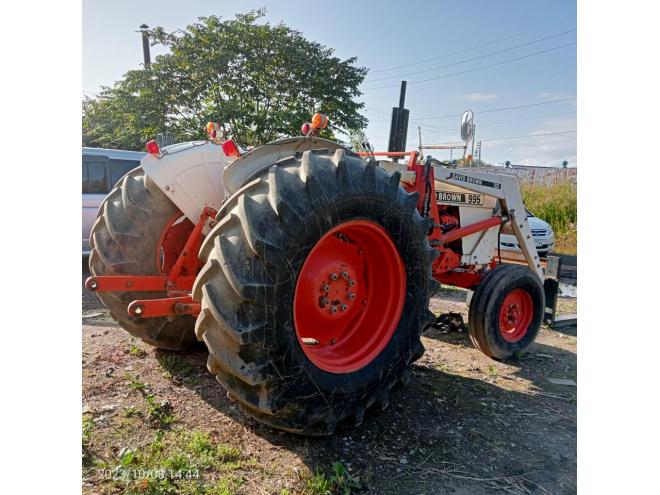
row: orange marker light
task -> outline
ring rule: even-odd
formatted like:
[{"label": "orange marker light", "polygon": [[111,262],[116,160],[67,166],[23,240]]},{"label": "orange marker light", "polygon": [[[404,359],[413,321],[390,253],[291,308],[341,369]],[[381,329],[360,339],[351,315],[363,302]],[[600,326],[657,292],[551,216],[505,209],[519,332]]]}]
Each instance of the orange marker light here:
[{"label": "orange marker light", "polygon": [[318,130],[326,128],[329,122],[329,120],[327,116],[323,114],[317,113],[313,115],[311,125],[313,128]]}]

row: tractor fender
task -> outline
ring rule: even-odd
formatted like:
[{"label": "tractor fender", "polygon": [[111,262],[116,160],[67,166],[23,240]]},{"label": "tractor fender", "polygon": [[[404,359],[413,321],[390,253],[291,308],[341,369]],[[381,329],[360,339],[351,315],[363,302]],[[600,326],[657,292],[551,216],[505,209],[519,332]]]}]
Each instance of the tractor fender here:
[{"label": "tractor fender", "polygon": [[191,141],[172,145],[162,148],[162,155],[158,157],[148,154],[141,160],[141,166],[147,176],[179,209],[192,223],[198,223],[204,207],[210,207],[216,210],[220,209],[226,195],[222,176],[223,171],[235,158],[225,156],[220,146],[208,141]]},{"label": "tractor fender", "polygon": [[354,154],[349,149],[336,142],[316,137],[302,137],[280,139],[255,148],[234,161],[224,169],[222,181],[228,194],[232,195],[248,182],[259,175],[262,171],[282,159],[294,156],[298,153],[313,149],[328,149],[331,153],[338,149],[344,149],[347,153]]}]

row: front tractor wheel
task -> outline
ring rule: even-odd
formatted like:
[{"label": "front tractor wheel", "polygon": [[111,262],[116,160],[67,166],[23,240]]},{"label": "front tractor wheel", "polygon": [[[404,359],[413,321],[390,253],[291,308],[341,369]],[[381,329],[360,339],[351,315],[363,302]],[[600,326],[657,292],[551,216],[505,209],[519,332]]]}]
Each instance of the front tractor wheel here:
[{"label": "front tractor wheel", "polygon": [[208,369],[249,414],[270,426],[305,435],[329,435],[338,427],[359,426],[367,409],[386,409],[392,388],[407,378],[407,369],[425,351],[419,338],[423,327],[434,318],[428,309],[429,298],[437,285],[430,276],[434,253],[425,237],[429,227],[416,210],[417,194],[407,194],[399,185],[399,178],[341,149],[332,155],[326,150],[317,150],[279,161],[225,203],[218,216],[221,220],[205,239],[199,256],[206,262],[193,287],[193,298],[202,304],[196,327],[197,336],[209,347]]},{"label": "front tractor wheel", "polygon": [[474,346],[494,359],[504,360],[522,355],[534,341],[541,326],[545,302],[543,286],[536,274],[526,267],[517,265],[500,265],[489,273],[479,285],[472,298],[469,311],[469,334]]}]

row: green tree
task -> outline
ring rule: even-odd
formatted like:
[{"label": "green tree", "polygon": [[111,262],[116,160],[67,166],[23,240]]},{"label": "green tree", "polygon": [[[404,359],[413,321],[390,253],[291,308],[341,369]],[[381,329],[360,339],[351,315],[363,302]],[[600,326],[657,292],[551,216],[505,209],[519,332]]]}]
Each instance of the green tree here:
[{"label": "green tree", "polygon": [[283,136],[297,135],[303,122],[309,121],[312,113],[319,112],[329,115],[331,124],[321,134],[332,139],[338,131],[348,135],[364,128],[367,121],[359,112],[363,104],[354,101],[361,94],[357,88],[366,75],[367,69],[355,65],[356,57],[342,60],[334,56],[332,49],[305,39],[301,33],[281,24],[275,26],[255,22],[266,13],[263,9],[238,15],[232,20],[221,20],[218,16],[203,17],[185,29],[168,33],[161,26],[149,32],[153,43],[165,46],[170,52],[157,57],[148,69],[130,71],[111,88],[104,88],[97,98],[86,98],[83,102],[83,131],[90,145],[140,150],[145,142],[160,133],[172,134],[179,140],[205,138],[205,122],[217,121],[243,146],[259,145]]}]

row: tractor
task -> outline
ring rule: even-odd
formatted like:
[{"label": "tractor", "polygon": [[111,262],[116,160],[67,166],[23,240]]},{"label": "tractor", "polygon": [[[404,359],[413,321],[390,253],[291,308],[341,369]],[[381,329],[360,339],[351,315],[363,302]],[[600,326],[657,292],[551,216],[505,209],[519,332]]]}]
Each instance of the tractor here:
[{"label": "tractor", "polygon": [[[301,136],[282,139],[245,151],[225,135],[217,124],[208,124],[208,139],[161,147],[151,140],[140,166],[125,175],[104,200],[91,233],[90,275],[85,288],[96,293],[118,323],[133,336],[161,349],[182,350],[204,342],[208,350],[207,368],[247,414],[272,427],[304,435],[325,435],[361,424],[366,412],[387,409],[394,388],[409,381],[411,365],[424,354],[421,333],[435,319],[428,302],[442,283],[471,290],[468,325],[470,339],[479,350],[498,361],[517,357],[529,347],[539,331],[545,307],[544,274],[528,224],[517,176],[481,172],[475,168],[446,165],[429,157],[423,160],[417,151],[355,153],[339,143],[317,136],[329,120],[316,114]],[[503,263],[498,250],[498,234],[508,222],[522,249],[523,263]]]}]

